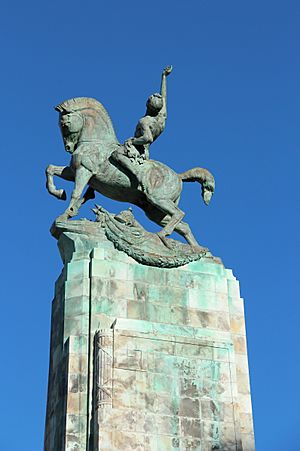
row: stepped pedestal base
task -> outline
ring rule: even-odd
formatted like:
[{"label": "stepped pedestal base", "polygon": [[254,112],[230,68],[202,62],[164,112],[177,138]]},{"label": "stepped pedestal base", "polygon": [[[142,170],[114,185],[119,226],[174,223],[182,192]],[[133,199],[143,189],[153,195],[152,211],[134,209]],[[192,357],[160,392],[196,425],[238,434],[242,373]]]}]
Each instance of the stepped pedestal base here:
[{"label": "stepped pedestal base", "polygon": [[56,284],[52,313],[51,351],[45,441],[45,451],[152,450],[235,450],[254,451],[254,442],[243,305],[239,292],[239,285],[232,272],[210,257],[178,268],[166,269],[144,266],[118,250],[104,236],[93,239],[81,234],[65,232],[59,237],[59,245],[64,264],[63,271]]}]

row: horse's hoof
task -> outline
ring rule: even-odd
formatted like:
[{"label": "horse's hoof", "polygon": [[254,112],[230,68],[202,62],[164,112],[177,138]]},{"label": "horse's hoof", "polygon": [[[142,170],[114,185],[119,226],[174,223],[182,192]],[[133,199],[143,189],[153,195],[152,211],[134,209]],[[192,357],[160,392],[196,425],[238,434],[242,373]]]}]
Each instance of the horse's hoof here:
[{"label": "horse's hoof", "polygon": [[60,189],[59,192],[59,199],[62,200],[66,200],[67,198],[66,191],[64,189]]},{"label": "horse's hoof", "polygon": [[58,216],[55,221],[56,222],[64,222],[68,220],[68,216],[67,214],[63,214],[59,216]]},{"label": "horse's hoof", "polygon": [[160,232],[157,232],[157,235],[165,246],[170,249],[172,248],[170,244],[169,244],[167,239],[164,233]]}]

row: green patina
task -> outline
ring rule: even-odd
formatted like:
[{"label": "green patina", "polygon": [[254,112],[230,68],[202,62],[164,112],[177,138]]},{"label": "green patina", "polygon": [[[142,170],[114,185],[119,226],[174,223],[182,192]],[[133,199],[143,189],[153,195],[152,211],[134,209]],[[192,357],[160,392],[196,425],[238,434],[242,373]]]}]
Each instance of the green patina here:
[{"label": "green patina", "polygon": [[[167,116],[167,77],[173,68],[169,66],[162,73],[160,94],[155,93],[147,99],[146,113],[138,122],[134,136],[126,140],[124,144],[118,142],[110,117],[102,104],[93,98],[79,97],[64,101],[55,108],[59,113],[59,123],[66,151],[72,155],[70,166],[59,166],[49,165],[46,170],[46,185],[49,193],[62,200],[67,199],[64,189],[57,189],[54,182],[54,175],[75,183],[69,206],[60,218],[64,220],[76,216],[82,204],[95,197],[95,191],[113,199],[132,203],[142,208],[150,219],[163,227],[155,237],[170,249],[172,240],[167,244],[166,237],[175,231],[184,237],[190,246],[182,252],[180,245],[176,246],[176,251],[173,255],[161,257],[156,244],[151,245],[151,238],[146,240],[146,248],[141,252],[134,247],[138,243],[143,246],[147,233],[138,233],[139,228],[129,213],[119,219],[136,229],[130,239],[130,227],[122,234],[122,227],[108,217],[107,236],[114,241],[117,248],[126,252],[142,263],[157,266],[175,267],[201,257],[205,252],[198,245],[188,224],[183,222],[184,213],[178,206],[184,182],[197,182],[201,184],[201,192],[204,203],[208,206],[214,193],[215,183],[213,175],[206,169],[197,167],[179,174],[175,173],[172,169],[160,162],[150,159],[149,151],[151,143],[158,138],[164,130]],[[96,209],[100,216],[106,215],[103,209]]]}]

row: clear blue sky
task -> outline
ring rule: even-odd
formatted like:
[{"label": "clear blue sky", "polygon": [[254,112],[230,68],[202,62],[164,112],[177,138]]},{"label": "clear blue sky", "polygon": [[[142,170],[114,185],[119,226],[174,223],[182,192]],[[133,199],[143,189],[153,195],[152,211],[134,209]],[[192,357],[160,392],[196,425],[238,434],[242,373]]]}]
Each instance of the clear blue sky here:
[{"label": "clear blue sky", "polygon": [[[56,1],[12,1],[2,3],[0,20],[1,40],[1,155],[2,228],[1,265],[1,366],[0,451],[42,451],[48,370],[50,311],[54,282],[62,266],[56,245],[48,230],[55,217],[66,207],[45,191],[44,169],[47,164],[68,164],[68,156],[64,151],[53,106],[65,99],[78,96],[92,96],[100,100],[109,111],[120,141],[132,135],[137,120],[144,112],[145,99],[159,89],[161,69],[172,63],[175,69],[169,79],[169,116],[165,132],[151,148],[152,157],[161,160],[180,172],[195,166],[207,167],[215,174],[216,192],[209,209],[201,202],[198,185],[185,185],[181,205],[199,241],[222,259],[240,280],[242,295],[245,299],[257,451],[300,451],[299,408],[299,315],[299,229],[300,64],[299,60],[300,26],[300,1],[252,0],[132,1]],[[96,201],[112,211],[119,211],[121,206],[99,196]],[[82,213],[91,218],[90,205]]]}]

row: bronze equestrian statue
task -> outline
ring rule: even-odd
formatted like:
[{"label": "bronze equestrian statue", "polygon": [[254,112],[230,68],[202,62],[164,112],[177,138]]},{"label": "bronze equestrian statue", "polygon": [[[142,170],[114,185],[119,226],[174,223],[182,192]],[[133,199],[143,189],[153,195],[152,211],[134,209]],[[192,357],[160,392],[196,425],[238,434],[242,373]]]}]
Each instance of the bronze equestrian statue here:
[{"label": "bronze equestrian statue", "polygon": [[[126,141],[123,145],[119,143],[109,116],[102,104],[93,98],[80,97],[67,100],[60,104],[55,108],[60,114],[59,122],[66,151],[72,155],[70,166],[59,166],[49,165],[46,170],[47,180],[47,188],[49,193],[60,199],[66,200],[66,191],[56,189],[53,179],[54,175],[75,183],[68,207],[60,218],[65,220],[77,215],[80,207],[85,201],[94,197],[94,190],[114,200],[132,203],[142,209],[150,219],[163,227],[157,234],[165,244],[165,237],[171,234],[174,230],[183,236],[190,245],[198,245],[188,224],[182,221],[185,214],[178,206],[182,189],[182,182],[199,182],[202,187],[202,195],[204,202],[208,205],[214,192],[215,185],[213,176],[208,170],[198,167],[179,174],[161,162],[149,159],[149,145],[164,131],[166,116],[166,78],[173,68],[169,67],[163,71],[162,78],[161,93],[150,96],[147,102],[147,110],[145,115],[138,123],[134,137]],[[87,185],[86,193],[82,194]]]}]

